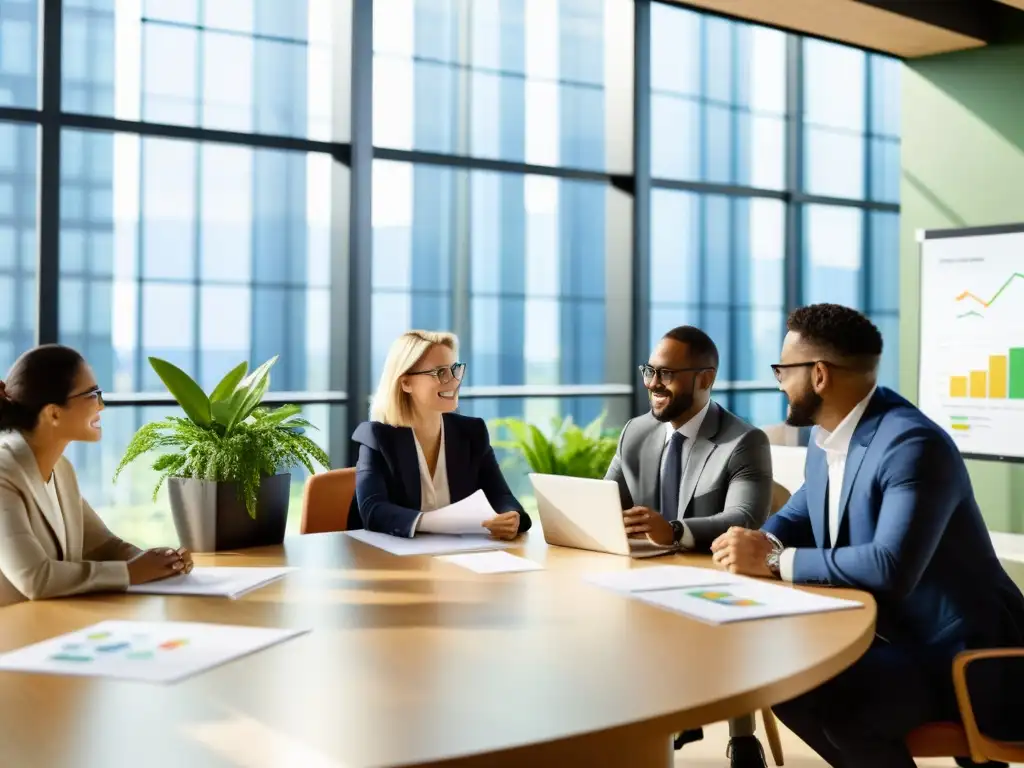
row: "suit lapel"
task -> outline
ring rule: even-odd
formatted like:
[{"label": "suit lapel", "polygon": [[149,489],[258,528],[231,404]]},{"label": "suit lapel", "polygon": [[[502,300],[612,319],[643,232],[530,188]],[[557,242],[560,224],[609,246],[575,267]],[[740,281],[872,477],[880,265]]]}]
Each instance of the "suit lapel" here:
[{"label": "suit lapel", "polygon": [[408,507],[414,509],[420,509],[422,503],[419,461],[414,434],[412,428],[402,428],[395,431],[395,451],[396,457],[395,466],[409,503]]},{"label": "suit lapel", "polygon": [[[58,464],[54,471],[55,485],[60,507],[60,512],[64,521],[65,541],[65,559],[72,561],[81,561],[82,557],[83,532],[81,529],[82,515],[78,514],[67,515],[64,510],[72,510],[81,507],[81,498],[71,490],[73,484],[66,479],[66,473],[58,470],[62,465]],[[66,462],[63,466],[67,467]]]},{"label": "suit lapel", "polygon": [[[50,530],[55,547],[62,555],[62,559],[66,559],[57,532],[60,526],[55,516],[62,514],[60,508],[55,508],[42,480],[38,464],[30,447],[21,434],[15,431],[6,440],[20,467],[33,500]],[[68,537],[65,525],[65,537]]]},{"label": "suit lapel", "polygon": [[682,484],[679,499],[678,519],[682,520],[693,496],[704,467],[708,459],[717,446],[711,439],[718,433],[720,421],[720,412],[717,404],[712,402],[689,451],[682,477]]},{"label": "suit lapel", "polygon": [[825,536],[825,523],[827,515],[826,496],[826,491],[828,484],[828,469],[823,450],[815,446],[809,446],[808,466],[806,471],[805,484],[809,515],[816,545],[819,548],[824,548]]},{"label": "suit lapel", "polygon": [[456,421],[445,414],[443,418],[443,433],[446,469],[450,500],[453,503],[461,500],[470,495],[470,490],[467,486],[471,479],[467,475],[466,468],[470,467],[469,452],[471,448],[468,440],[463,439],[458,430]]},{"label": "suit lapel", "polygon": [[649,506],[654,509],[660,509],[660,486],[661,460],[666,441],[664,424],[658,423],[642,442],[639,468],[641,485],[639,497],[632,500],[635,505]]},{"label": "suit lapel", "polygon": [[837,530],[830,533],[834,547],[839,540],[839,534],[842,529],[851,492],[869,445],[877,429],[884,411],[883,395],[877,389],[852,436],[845,465],[838,513]]}]

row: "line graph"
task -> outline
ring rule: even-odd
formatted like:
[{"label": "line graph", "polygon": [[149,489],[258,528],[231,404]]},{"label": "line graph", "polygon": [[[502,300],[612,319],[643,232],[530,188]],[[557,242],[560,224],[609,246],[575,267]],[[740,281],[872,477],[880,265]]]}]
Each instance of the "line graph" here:
[{"label": "line graph", "polygon": [[[970,291],[966,290],[956,296],[955,301],[959,302],[970,299],[976,302],[985,308],[989,308],[1011,284],[1017,278],[1024,279],[1024,273],[1014,272],[1010,276],[995,293],[991,298],[986,301]],[[968,312],[958,317],[966,317],[972,313]]]}]

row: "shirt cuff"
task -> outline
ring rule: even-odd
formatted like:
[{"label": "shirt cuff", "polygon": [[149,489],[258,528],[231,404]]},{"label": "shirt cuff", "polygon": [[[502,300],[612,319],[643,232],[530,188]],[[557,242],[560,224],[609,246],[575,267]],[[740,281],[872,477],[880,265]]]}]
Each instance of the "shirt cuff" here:
[{"label": "shirt cuff", "polygon": [[784,581],[793,583],[793,572],[796,549],[791,547],[783,549],[779,556],[779,564],[780,578]]},{"label": "shirt cuff", "polygon": [[683,549],[688,550],[695,550],[696,544],[693,534],[684,521],[683,526],[683,535],[678,545]]},{"label": "shirt cuff", "polygon": [[[420,512],[417,516],[412,525],[409,534],[409,538],[412,538],[416,535],[418,527],[423,517],[424,512]],[[423,530],[426,531],[426,529]]]}]

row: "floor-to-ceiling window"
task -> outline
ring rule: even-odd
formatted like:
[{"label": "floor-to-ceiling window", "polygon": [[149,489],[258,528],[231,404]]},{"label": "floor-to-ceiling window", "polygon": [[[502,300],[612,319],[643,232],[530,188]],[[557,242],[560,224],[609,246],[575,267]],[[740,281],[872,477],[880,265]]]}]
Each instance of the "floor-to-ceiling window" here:
[{"label": "floor-to-ceiling window", "polygon": [[651,5],[651,163],[650,328],[652,341],[676,324],[699,324],[714,337],[722,353],[720,397],[743,417],[761,425],[781,420],[784,405],[768,366],[776,361],[789,309],[813,302],[838,302],[866,311],[879,326],[886,342],[880,379],[893,387],[897,384],[898,330],[899,62],[881,55],[696,12],[667,3]]},{"label": "floor-to-ceiling window", "polygon": [[[885,381],[895,380],[899,147],[899,64],[885,57],[646,0],[229,0],[0,0],[0,369],[37,341],[70,343],[85,352],[109,398],[104,442],[72,451],[86,495],[119,532],[145,543],[171,531],[166,501],[149,499],[155,475],[141,465],[112,486],[112,473],[133,430],[174,408],[148,363],[150,355],[174,361],[209,388],[234,363],[279,357],[272,379],[272,400],[302,402],[337,467],[351,461],[348,430],[362,418],[391,340],[409,327],[454,330],[468,368],[461,410],[485,418],[520,417],[547,430],[555,417],[587,422],[603,412],[614,429],[643,406],[636,367],[660,333],[685,322],[706,328],[723,351],[718,396],[729,408],[760,424],[779,420],[783,405],[769,375],[789,308],[812,301],[841,301],[868,311],[886,334]],[[633,93],[640,56],[650,87]],[[509,464],[513,485],[526,491],[521,465]]]},{"label": "floor-to-ceiling window", "polygon": [[[520,417],[547,429],[554,418],[569,416],[584,424],[605,412],[610,427],[620,426],[629,413],[632,378],[628,342],[629,293],[618,274],[629,259],[631,196],[613,185],[613,175],[631,173],[632,3],[628,0],[377,0],[374,5],[373,228],[372,373],[379,374],[392,339],[409,328],[453,329],[460,337],[461,358],[468,363],[461,411],[485,418]],[[521,472],[509,466],[518,490],[526,490]]]}]

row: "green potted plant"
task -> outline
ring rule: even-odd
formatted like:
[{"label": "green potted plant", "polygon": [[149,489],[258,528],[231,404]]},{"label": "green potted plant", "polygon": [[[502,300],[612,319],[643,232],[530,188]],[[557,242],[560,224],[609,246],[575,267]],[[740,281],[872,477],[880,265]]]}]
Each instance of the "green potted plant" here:
[{"label": "green potted plant", "polygon": [[499,429],[504,428],[511,435],[511,439],[494,441],[494,446],[511,450],[525,461],[531,471],[540,474],[551,474],[600,479],[604,477],[617,448],[617,436],[603,427],[605,416],[604,412],[583,429],[574,423],[571,416],[553,420],[551,436],[546,435],[536,426],[514,418],[497,419],[491,423]]},{"label": "green potted plant", "polygon": [[166,479],[175,527],[182,545],[198,553],[282,543],[287,521],[291,475],[286,471],[299,464],[314,473],[314,462],[328,469],[330,460],[324,451],[303,432],[313,425],[299,417],[300,406],[285,405],[273,410],[261,405],[270,383],[270,369],[277,360],[276,356],[249,373],[245,361],[230,371],[208,396],[191,376],[169,362],[151,356],[148,361],[184,413],[143,425],[132,438],[115,473],[114,482],[129,463],[150,452],[159,452],[151,467],[161,474],[154,490],[154,500]]}]

